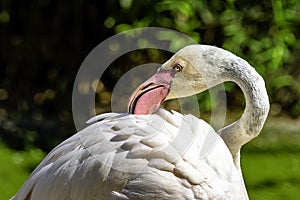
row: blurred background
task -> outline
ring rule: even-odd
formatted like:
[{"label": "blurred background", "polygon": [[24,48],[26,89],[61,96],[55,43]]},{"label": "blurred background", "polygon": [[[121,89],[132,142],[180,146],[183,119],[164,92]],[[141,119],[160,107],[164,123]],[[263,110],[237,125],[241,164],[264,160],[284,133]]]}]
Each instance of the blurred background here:
[{"label": "blurred background", "polygon": [[[271,110],[266,124],[260,136],[243,147],[242,154],[242,167],[250,199],[296,199],[300,197],[300,58],[300,2],[296,0],[281,1],[277,0],[228,0],[224,1],[214,0],[119,0],[101,1],[91,0],[83,1],[75,0],[70,2],[49,0],[24,1],[8,0],[0,0],[0,139],[0,196],[6,200],[16,192],[36,166],[53,147],[76,132],[72,116],[72,96],[73,84],[80,65],[91,50],[104,40],[117,33],[139,27],[164,27],[179,31],[191,37],[201,44],[209,44],[224,48],[247,60],[265,79],[271,103]],[[110,112],[111,108],[111,92],[120,77],[135,66],[151,62],[162,63],[170,57],[171,53],[150,49],[129,52],[111,64],[96,87],[96,113]],[[243,94],[235,84],[226,83],[227,101],[227,122],[238,119],[244,108]],[[201,118],[209,119],[211,110],[214,106],[208,93],[205,92],[197,96],[200,103]],[[165,102],[165,108],[176,109],[179,103],[175,101]],[[87,84],[82,90],[88,90],[93,87]]]}]

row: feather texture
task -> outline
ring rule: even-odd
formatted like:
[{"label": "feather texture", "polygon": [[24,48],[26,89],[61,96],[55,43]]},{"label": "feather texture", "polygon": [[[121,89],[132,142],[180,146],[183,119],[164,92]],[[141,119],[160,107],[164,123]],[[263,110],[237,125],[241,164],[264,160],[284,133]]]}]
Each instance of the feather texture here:
[{"label": "feather texture", "polygon": [[[233,163],[232,156],[223,141],[207,123],[191,115],[183,115],[174,111],[170,112],[160,108],[154,115],[130,115],[114,118],[110,118],[92,124],[63,142],[50,152],[47,156],[33,172],[20,190],[12,199],[19,200],[27,198],[32,200],[43,199],[72,199],[76,200],[89,199],[243,199],[247,198],[242,176]],[[208,139],[213,140],[214,144],[210,149],[205,148],[205,144]],[[222,152],[222,156],[218,155]]]}]

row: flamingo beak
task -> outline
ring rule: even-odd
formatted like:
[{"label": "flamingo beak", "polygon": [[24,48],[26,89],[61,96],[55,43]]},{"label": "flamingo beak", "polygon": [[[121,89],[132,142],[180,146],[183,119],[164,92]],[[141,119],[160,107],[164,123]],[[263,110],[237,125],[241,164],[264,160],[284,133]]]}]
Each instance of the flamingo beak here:
[{"label": "flamingo beak", "polygon": [[131,114],[150,114],[154,113],[165,99],[169,93],[171,85],[171,83],[174,77],[176,71],[172,69],[173,70],[160,70],[146,81],[137,88],[133,93],[130,98],[128,106],[128,112]]}]

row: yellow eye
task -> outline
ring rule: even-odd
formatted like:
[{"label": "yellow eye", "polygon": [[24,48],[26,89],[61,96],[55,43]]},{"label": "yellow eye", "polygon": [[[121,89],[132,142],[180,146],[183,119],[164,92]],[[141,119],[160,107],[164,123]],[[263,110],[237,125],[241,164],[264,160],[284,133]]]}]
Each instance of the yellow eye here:
[{"label": "yellow eye", "polygon": [[177,65],[174,65],[173,70],[174,68],[177,72],[181,72],[183,69],[183,67],[179,64],[175,64]]}]

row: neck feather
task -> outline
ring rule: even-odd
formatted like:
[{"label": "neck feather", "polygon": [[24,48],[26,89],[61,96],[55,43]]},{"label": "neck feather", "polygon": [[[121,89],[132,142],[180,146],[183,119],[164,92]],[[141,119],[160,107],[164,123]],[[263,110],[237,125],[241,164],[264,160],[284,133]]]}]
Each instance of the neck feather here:
[{"label": "neck feather", "polygon": [[[239,162],[239,152],[241,147],[246,143],[251,140],[255,137],[258,136],[264,124],[268,114],[269,108],[269,102],[268,97],[263,78],[244,60],[234,56],[234,59],[230,59],[230,61],[224,62],[222,75],[224,81],[233,81],[240,87],[244,94],[246,102],[246,107],[240,119],[233,123],[225,127],[218,131],[221,136],[231,152],[231,153],[236,161]],[[239,163],[235,164],[239,166]]]}]

